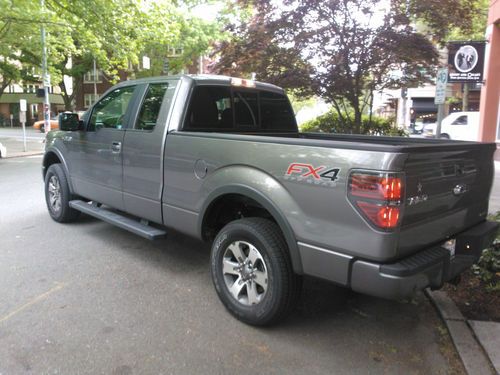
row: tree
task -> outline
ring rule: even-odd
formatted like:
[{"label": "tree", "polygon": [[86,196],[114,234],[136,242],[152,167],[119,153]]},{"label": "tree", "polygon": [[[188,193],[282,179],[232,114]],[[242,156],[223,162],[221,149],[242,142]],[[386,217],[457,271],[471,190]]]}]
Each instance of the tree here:
[{"label": "tree", "polygon": [[[376,0],[345,0],[341,1],[287,0],[279,4],[269,0],[257,0],[243,3],[252,7],[254,14],[250,21],[233,27],[233,40],[220,46],[218,53],[221,57],[215,67],[220,72],[247,74],[254,71],[260,79],[274,78],[273,82],[286,88],[301,89],[304,93],[313,92],[333,105],[343,123],[347,124],[352,133],[360,133],[362,124],[362,113],[371,112],[374,91],[379,90],[419,84],[430,80],[438,59],[438,53],[432,41],[413,27],[415,16],[437,23],[439,18],[428,11],[429,7],[423,4],[433,4],[434,12],[437,6],[433,0],[411,2],[399,0],[386,1]],[[446,0],[447,4],[457,3],[464,4],[449,11],[462,16],[467,5],[465,0]],[[447,13],[442,7],[440,15]],[[273,64],[276,60],[282,64]]]},{"label": "tree", "polygon": [[[209,23],[196,19],[185,12],[182,6],[189,7],[191,1],[183,2],[162,1],[158,2],[145,2],[138,0],[115,0],[111,2],[106,0],[45,0],[45,8],[42,9],[38,1],[18,0],[0,0],[1,9],[6,11],[0,16],[0,66],[1,84],[20,79],[19,68],[36,67],[36,72],[40,75],[41,50],[40,39],[40,25],[44,25],[46,30],[49,60],[48,65],[53,85],[60,85],[66,109],[71,109],[76,92],[70,93],[62,77],[67,76],[72,77],[75,89],[79,87],[85,73],[91,70],[94,60],[107,78],[112,81],[117,80],[120,70],[136,71],[141,56],[152,51],[167,53],[167,47],[183,44],[186,54],[184,61],[208,47],[219,28]],[[30,60],[20,58],[29,55]],[[9,66],[1,65],[8,61]]]}]

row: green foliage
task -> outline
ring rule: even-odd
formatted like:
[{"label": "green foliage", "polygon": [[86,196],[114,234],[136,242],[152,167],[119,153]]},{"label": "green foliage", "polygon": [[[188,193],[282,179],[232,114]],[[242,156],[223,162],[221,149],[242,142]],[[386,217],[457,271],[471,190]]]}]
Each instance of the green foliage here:
[{"label": "green foliage", "polygon": [[[45,7],[42,8],[39,1],[25,0],[0,0],[0,96],[4,87],[14,81],[40,81],[41,52],[40,27],[44,26],[47,38],[48,68],[53,85],[60,85],[66,107],[70,107],[75,92],[70,96],[63,82],[63,76],[72,77],[76,88],[83,79],[83,75],[92,69],[94,59],[98,67],[110,81],[118,81],[120,71],[137,72],[142,55],[149,55],[153,64],[152,73],[160,74],[164,58],[168,55],[169,47],[182,47],[185,54],[176,58],[172,65],[184,66],[196,56],[204,53],[219,34],[219,27],[216,23],[204,21],[192,15],[190,9],[199,2],[195,0],[175,1],[166,0],[153,2],[138,0],[45,0]],[[20,65],[27,72],[34,72],[35,76],[31,77],[21,74]]]},{"label": "green foliage", "polygon": [[[473,266],[473,272],[479,277],[482,282],[486,283],[486,289],[491,292],[496,291],[500,291],[500,232],[499,232],[493,244],[489,248],[484,250],[481,257],[478,262],[478,264]],[[490,216],[489,219],[500,223],[500,210],[495,214]]]},{"label": "green foliage", "polygon": [[[329,112],[303,124],[301,127],[301,132],[314,132],[335,133],[348,134],[352,133],[351,121],[347,122],[342,121],[342,120],[336,111],[332,110]],[[373,116],[370,120],[370,116],[362,116],[362,120],[359,134],[372,135],[405,136],[408,136],[404,130],[395,128],[392,125],[391,119],[386,119],[381,117]]]}]

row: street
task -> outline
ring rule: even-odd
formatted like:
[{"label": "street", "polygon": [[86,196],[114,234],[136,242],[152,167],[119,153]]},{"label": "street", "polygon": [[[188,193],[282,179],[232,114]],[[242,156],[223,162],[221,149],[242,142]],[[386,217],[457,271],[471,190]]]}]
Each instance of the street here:
[{"label": "street", "polygon": [[431,305],[421,293],[414,301],[396,302],[359,295],[321,281],[306,279],[300,303],[289,319],[275,327],[259,329],[242,324],[227,313],[216,296],[209,274],[209,246],[178,233],[169,233],[167,239],[151,242],[87,216],[75,223],[63,225],[52,221],[46,211],[40,167],[41,155],[22,158],[0,160],[0,374],[227,374],[450,374],[462,371],[447,334]]}]

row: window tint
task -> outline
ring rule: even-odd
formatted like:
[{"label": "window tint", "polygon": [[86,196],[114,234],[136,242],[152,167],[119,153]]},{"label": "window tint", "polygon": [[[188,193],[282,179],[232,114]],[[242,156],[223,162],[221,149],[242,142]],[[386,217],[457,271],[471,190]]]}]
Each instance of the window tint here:
[{"label": "window tint", "polygon": [[122,129],[124,126],[124,117],[134,90],[136,86],[130,86],[128,87],[120,88],[113,91],[101,100],[94,106],[90,120],[88,130],[91,131],[101,128],[109,128]]},{"label": "window tint", "polygon": [[193,91],[183,129],[195,131],[238,131],[242,132],[259,130],[278,131],[297,131],[294,114],[286,96],[282,94],[241,88],[231,90],[229,87],[217,86],[196,86]]},{"label": "window tint", "polygon": [[288,101],[284,95],[270,92],[260,92],[261,116],[262,128],[268,130],[289,130],[295,122],[294,114]]},{"label": "window tint", "polygon": [[190,106],[186,120],[185,130],[211,130],[215,131],[223,129],[228,129],[232,128],[232,124],[231,97],[229,87],[205,86],[195,87],[191,100]]},{"label": "window tint", "polygon": [[252,92],[234,91],[234,104],[235,118],[236,126],[251,127],[255,127],[259,124],[258,101],[258,96],[257,92]]},{"label": "window tint", "polygon": [[461,115],[463,116],[459,116],[455,121],[453,121],[451,125],[467,125],[467,116],[465,115]]},{"label": "window tint", "polygon": [[156,125],[157,120],[163,100],[166,91],[168,87],[168,83],[158,83],[156,84],[150,84],[143,102],[136,124],[135,128],[142,130],[153,130]]}]

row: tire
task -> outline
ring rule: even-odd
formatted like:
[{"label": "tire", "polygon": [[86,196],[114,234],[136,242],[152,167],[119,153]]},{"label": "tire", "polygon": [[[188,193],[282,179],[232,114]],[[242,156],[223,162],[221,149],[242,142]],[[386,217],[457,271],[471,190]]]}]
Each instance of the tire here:
[{"label": "tire", "polygon": [[442,134],[440,134],[439,138],[444,139],[448,139],[449,141],[450,137],[448,134],[444,133]]},{"label": "tire", "polygon": [[76,220],[80,214],[80,211],[73,209],[69,206],[69,201],[73,198],[70,192],[66,176],[60,164],[52,164],[48,169],[45,178],[45,195],[47,207],[50,215],[53,220],[60,223],[69,222]]},{"label": "tire", "polygon": [[229,312],[241,321],[251,325],[261,326],[272,324],[284,318],[291,310],[298,298],[301,286],[301,279],[298,275],[294,274],[286,243],[278,226],[269,220],[261,218],[243,218],[229,223],[219,232],[213,244],[211,254],[211,267],[212,279],[219,298]]}]

